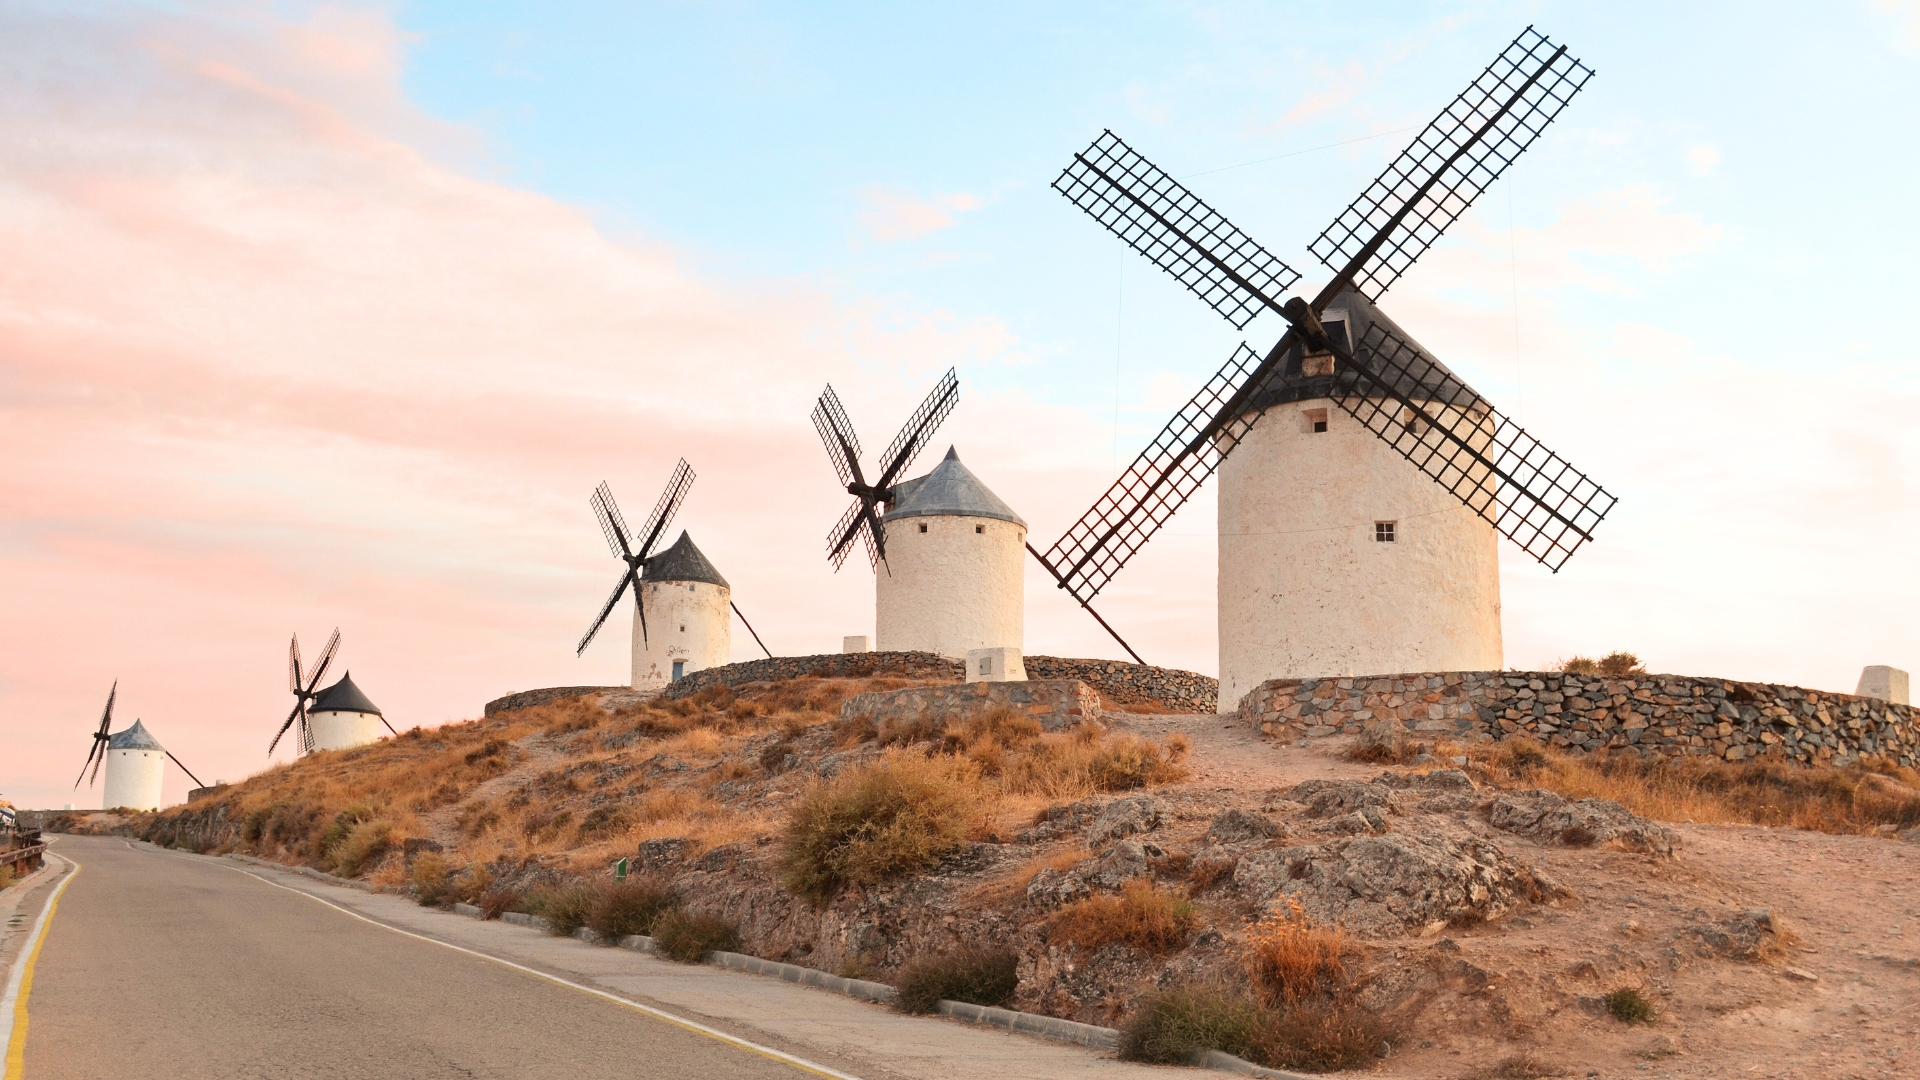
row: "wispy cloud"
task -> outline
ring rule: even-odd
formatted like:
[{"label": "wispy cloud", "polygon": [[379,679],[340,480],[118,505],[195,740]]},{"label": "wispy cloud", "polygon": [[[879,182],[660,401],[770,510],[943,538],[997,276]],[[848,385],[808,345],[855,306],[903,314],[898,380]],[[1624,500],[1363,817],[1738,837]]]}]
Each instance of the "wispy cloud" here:
[{"label": "wispy cloud", "polygon": [[863,207],[859,219],[861,226],[875,239],[885,242],[909,240],[950,228],[956,223],[958,214],[978,209],[983,201],[977,196],[963,193],[938,195],[925,199],[894,187],[875,186],[861,191]]}]

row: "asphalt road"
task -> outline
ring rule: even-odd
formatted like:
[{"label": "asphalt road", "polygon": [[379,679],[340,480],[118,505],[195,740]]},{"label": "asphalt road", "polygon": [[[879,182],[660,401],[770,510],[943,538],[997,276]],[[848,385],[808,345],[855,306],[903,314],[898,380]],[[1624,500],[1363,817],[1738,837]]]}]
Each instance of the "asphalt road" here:
[{"label": "asphalt road", "polygon": [[693,1077],[796,1080],[814,1073],[535,975],[383,929],[217,863],[132,848],[115,838],[62,837],[57,850],[83,867],[62,898],[34,973],[24,1060],[27,1080],[237,1078],[466,1078]]}]

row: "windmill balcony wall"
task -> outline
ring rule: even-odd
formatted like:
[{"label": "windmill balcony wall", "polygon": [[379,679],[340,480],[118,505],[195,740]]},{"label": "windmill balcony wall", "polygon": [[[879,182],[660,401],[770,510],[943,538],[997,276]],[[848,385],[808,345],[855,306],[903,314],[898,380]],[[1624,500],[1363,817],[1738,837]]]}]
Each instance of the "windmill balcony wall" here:
[{"label": "windmill balcony wall", "polygon": [[1286,741],[1359,733],[1367,724],[1386,719],[1399,720],[1416,732],[1465,740],[1520,736],[1573,751],[1628,750],[1667,756],[1711,756],[1729,761],[1758,759],[1790,761],[1808,765],[1845,765],[1864,755],[1885,757],[1907,766],[1920,766],[1920,725],[1912,707],[1870,698],[1778,685],[1670,675],[1594,676],[1553,672],[1453,671],[1349,678],[1277,679],[1263,683],[1242,698],[1238,716],[1268,736]]}]

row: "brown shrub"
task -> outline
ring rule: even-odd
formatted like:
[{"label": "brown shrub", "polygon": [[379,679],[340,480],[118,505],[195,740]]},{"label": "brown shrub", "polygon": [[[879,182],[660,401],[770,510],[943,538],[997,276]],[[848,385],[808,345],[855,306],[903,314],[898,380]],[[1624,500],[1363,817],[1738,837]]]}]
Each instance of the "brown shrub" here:
[{"label": "brown shrub", "polygon": [[410,873],[411,894],[421,906],[436,907],[450,905],[453,901],[450,895],[450,885],[454,870],[453,863],[442,854],[429,851],[418,854],[415,858]]},{"label": "brown shrub", "polygon": [[1268,1011],[1255,1031],[1251,1059],[1271,1067],[1327,1072],[1355,1068],[1373,1062],[1397,1036],[1396,1029],[1377,1012],[1361,1004],[1351,993],[1344,993],[1326,998],[1305,1000],[1287,1007]]},{"label": "brown shrub", "polygon": [[1143,878],[1125,883],[1119,896],[1099,895],[1080,900],[1061,909],[1049,920],[1049,936],[1089,950],[1117,941],[1148,953],[1167,953],[1184,946],[1198,921],[1193,904],[1183,896],[1162,888]]},{"label": "brown shrub", "polygon": [[1596,665],[1599,674],[1617,676],[1633,674],[1644,674],[1646,669],[1637,656],[1631,652],[1615,651],[1600,658]]},{"label": "brown shrub", "polygon": [[680,902],[670,882],[662,878],[644,876],[631,880],[602,886],[586,915],[584,923],[603,939],[615,943],[625,936],[651,934],[657,922],[668,913],[678,909]]},{"label": "brown shrub", "polygon": [[477,898],[475,904],[482,909],[482,917],[487,920],[497,919],[504,913],[510,911],[524,911],[528,908],[524,895],[520,890],[506,886],[494,886],[483,891]]},{"label": "brown shrub", "polygon": [[845,884],[865,885],[928,869],[960,848],[983,824],[984,792],[972,767],[951,757],[930,758],[910,751],[897,750],[812,786],[799,797],[787,823],[782,863],[788,888],[801,895],[823,902]]},{"label": "brown shrub", "polygon": [[1553,664],[1548,670],[1574,674],[1593,675],[1600,673],[1598,662],[1590,658],[1576,655]]},{"label": "brown shrub", "polygon": [[1340,993],[1346,988],[1349,976],[1344,958],[1351,946],[1343,927],[1316,925],[1307,917],[1298,899],[1289,899],[1286,906],[1261,920],[1247,931],[1246,971],[1257,996],[1269,1007],[1291,1007],[1309,998]]},{"label": "brown shrub", "polygon": [[654,924],[653,939],[659,954],[684,963],[699,963],[709,952],[737,950],[740,937],[734,924],[719,916],[707,913],[690,913],[677,908],[661,916]]},{"label": "brown shrub", "polygon": [[1003,946],[972,945],[945,952],[916,957],[904,966],[895,980],[899,993],[897,1008],[907,1013],[931,1013],[942,999],[992,1007],[1003,1006],[1011,1000],[1017,988],[1017,954]]}]

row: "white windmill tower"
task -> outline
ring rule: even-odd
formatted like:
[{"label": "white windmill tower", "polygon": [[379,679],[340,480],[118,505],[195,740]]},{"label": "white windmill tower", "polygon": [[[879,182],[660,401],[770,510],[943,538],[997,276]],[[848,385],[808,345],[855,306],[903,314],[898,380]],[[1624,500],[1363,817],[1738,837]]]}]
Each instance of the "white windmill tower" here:
[{"label": "white windmill tower", "polygon": [[950,369],[882,454],[878,479],[867,484],[859,459],[860,445],[835,391],[828,385],[811,415],[845,490],[857,497],[829,534],[829,557],[837,571],[858,539],[864,542],[876,575],[876,644],[881,651],[923,651],[960,658],[977,649],[1019,649],[1023,646],[1025,522],[963,465],[953,448],[931,472],[912,480],[900,478],[958,401],[957,374]]},{"label": "white windmill tower", "polygon": [[1241,328],[1264,310],[1282,314],[1290,328],[1264,356],[1243,345],[1085,516],[1040,559],[1083,607],[1216,468],[1220,470],[1219,563],[1220,702],[1227,709],[1266,678],[1499,668],[1501,663],[1496,531],[1556,572],[1611,509],[1614,498],[1502,415],[1383,315],[1373,303],[1531,143],[1591,76],[1591,71],[1529,26],[1309,248],[1337,272],[1312,301],[1279,299],[1300,275],[1108,131],[1071,162],[1053,186]]},{"label": "white windmill tower", "polygon": [[[612,553],[626,564],[616,587],[575,650],[580,656],[630,587],[635,601],[630,685],[637,690],[653,690],[689,673],[730,663],[731,625],[729,614],[740,615],[727,582],[685,532],[667,549],[655,551],[696,476],[682,458],[641,532],[630,532],[607,484],[600,484],[589,499]],[[771,657],[742,615],[742,623]]]},{"label": "white windmill tower", "polygon": [[76,787],[84,780],[90,785],[100,778],[104,767],[103,809],[157,810],[162,806],[165,762],[171,760],[199,786],[205,786],[151,735],[140,720],[122,731],[110,733],[111,716],[117,693],[117,681],[112,688]]},{"label": "white windmill tower", "polygon": [[329,687],[317,688],[340,645],[341,633],[336,627],[316,664],[303,671],[297,634],[291,639],[289,654],[290,688],[297,702],[269,745],[270,756],[280,740],[297,722],[299,728],[297,753],[351,748],[377,741],[381,725],[394,735],[398,734],[348,675]]},{"label": "white windmill tower", "polygon": [[319,691],[309,707],[308,719],[312,750],[342,750],[377,742],[382,726],[396,734],[380,710],[351,679],[350,670],[336,683]]}]

